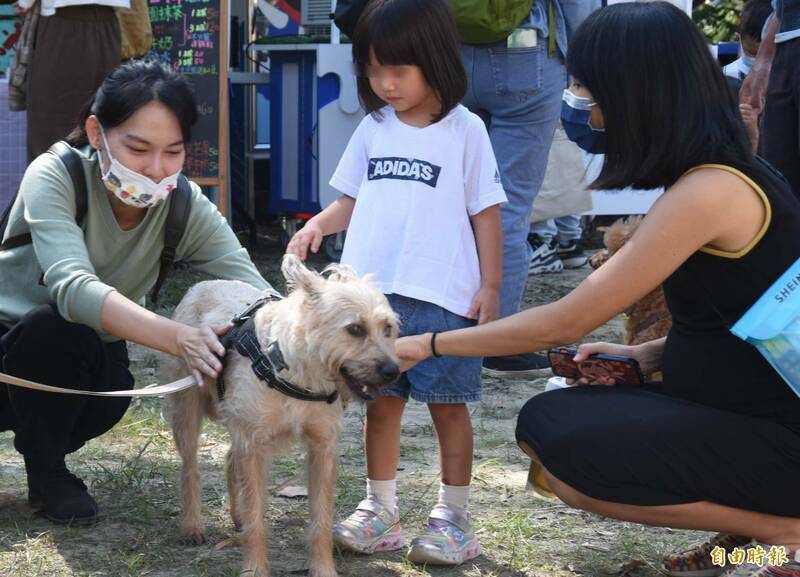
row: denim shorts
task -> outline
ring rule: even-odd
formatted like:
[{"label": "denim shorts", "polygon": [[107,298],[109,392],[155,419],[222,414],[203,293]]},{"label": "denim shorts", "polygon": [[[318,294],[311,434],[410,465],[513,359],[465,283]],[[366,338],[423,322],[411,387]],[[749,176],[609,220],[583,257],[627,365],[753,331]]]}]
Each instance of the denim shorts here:
[{"label": "denim shorts", "polygon": [[[401,375],[398,381],[382,390],[384,396],[398,397],[406,400],[410,397],[418,402],[440,404],[454,404],[479,401],[482,397],[481,368],[483,358],[444,356],[427,359]],[[400,321],[400,336],[419,334],[427,332],[442,332],[476,325],[476,321],[455,314],[435,304],[395,294],[391,294],[386,296]]]}]

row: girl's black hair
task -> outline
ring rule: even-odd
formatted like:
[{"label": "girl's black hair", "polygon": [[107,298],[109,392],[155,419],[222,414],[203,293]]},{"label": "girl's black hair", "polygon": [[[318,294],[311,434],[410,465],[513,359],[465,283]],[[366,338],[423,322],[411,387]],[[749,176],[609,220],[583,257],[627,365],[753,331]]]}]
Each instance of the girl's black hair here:
[{"label": "girl's black hair", "polygon": [[643,189],[670,186],[690,168],[705,163],[749,163],[753,157],[736,101],[698,28],[684,12],[666,2],[632,2],[613,5],[594,12],[577,29],[568,51],[567,68],[572,77],[588,89],[602,111],[605,124],[607,147],[604,166],[593,187],[613,189],[631,186]]},{"label": "girl's black hair", "polygon": [[385,65],[415,65],[420,68],[425,79],[440,99],[442,107],[434,122],[441,120],[460,102],[466,93],[467,81],[460,51],[460,43],[453,14],[447,0],[371,0],[359,20],[353,37],[353,58],[358,74],[357,80],[359,95],[365,110],[379,118],[378,111],[387,104],[372,91],[366,72],[372,49],[378,62]]},{"label": "girl's black hair", "polygon": [[170,109],[176,116],[181,129],[184,143],[190,143],[192,127],[196,123],[198,115],[196,102],[192,91],[186,79],[170,67],[155,60],[135,60],[124,64],[113,70],[105,79],[91,100],[86,104],[79,117],[79,124],[66,139],[74,147],[85,146],[89,144],[85,128],[86,119],[91,115],[95,115],[105,130],[113,128],[123,123],[141,108],[153,101],[160,102]]}]

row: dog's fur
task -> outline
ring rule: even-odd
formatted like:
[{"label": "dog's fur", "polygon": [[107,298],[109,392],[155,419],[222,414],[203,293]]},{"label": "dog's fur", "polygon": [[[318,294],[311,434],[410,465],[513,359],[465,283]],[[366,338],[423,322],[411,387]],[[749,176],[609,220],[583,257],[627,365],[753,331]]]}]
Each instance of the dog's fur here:
[{"label": "dog's fur", "polygon": [[[242,531],[245,558],[243,575],[265,577],[269,574],[264,523],[263,487],[268,463],[274,452],[301,437],[308,446],[308,478],[311,515],[310,540],[310,576],[315,577],[336,577],[332,541],[333,505],[338,441],[343,404],[293,399],[270,388],[254,376],[249,359],[229,351],[224,376],[227,389],[223,402],[218,401],[216,383],[208,378],[202,388],[195,387],[172,396],[169,418],[177,448],[183,460],[183,512],[181,534],[199,543],[205,539],[200,510],[200,489],[197,458],[198,441],[204,416],[223,422],[231,434],[226,470],[231,514],[236,529]],[[256,334],[263,350],[270,341],[277,340],[289,369],[287,381],[321,394],[338,390],[344,402],[351,398],[368,399],[400,374],[394,344],[398,330],[396,317],[384,295],[368,280],[357,278],[349,267],[332,266],[325,277],[306,268],[297,258],[286,256],[281,269],[291,290],[285,299],[264,305],[255,315]],[[194,326],[224,324],[262,294],[257,289],[238,281],[206,281],[191,288],[176,309],[173,319]],[[164,360],[164,378],[171,381],[187,374],[186,365],[172,356]]]},{"label": "dog's fur", "polygon": [[[667,306],[663,289],[660,285],[627,310],[624,322],[624,344],[629,345],[636,345],[663,337],[667,335],[672,325],[672,318]],[[631,216],[626,219],[617,219],[604,233],[604,244],[606,249],[593,255],[590,263],[593,268],[598,268],[616,253],[634,234],[643,220],[643,216]],[[657,373],[650,378],[658,379],[661,375]]]}]

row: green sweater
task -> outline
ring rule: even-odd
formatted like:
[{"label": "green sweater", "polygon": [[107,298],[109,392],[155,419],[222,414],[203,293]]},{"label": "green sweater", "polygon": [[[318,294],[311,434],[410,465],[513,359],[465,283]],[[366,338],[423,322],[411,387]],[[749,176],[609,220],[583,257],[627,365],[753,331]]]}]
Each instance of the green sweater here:
[{"label": "green sweater", "polygon": [[[151,290],[157,279],[169,202],[150,209],[141,223],[132,230],[122,230],[117,223],[101,177],[98,154],[87,147],[80,150],[88,191],[87,213],[82,227],[75,222],[75,194],[66,168],[56,156],[48,153],[39,156],[27,169],[10,215],[5,238],[29,232],[34,243],[0,252],[0,322],[11,327],[27,312],[38,305],[55,302],[65,320],[87,325],[97,331],[105,342],[117,340],[114,336],[102,333],[101,311],[106,295],[115,290],[137,303]],[[202,193],[198,185],[192,183],[192,206],[184,235],[176,250],[176,260],[186,261],[196,268],[216,277],[243,281],[261,289],[271,288],[260,274],[218,210]]]}]

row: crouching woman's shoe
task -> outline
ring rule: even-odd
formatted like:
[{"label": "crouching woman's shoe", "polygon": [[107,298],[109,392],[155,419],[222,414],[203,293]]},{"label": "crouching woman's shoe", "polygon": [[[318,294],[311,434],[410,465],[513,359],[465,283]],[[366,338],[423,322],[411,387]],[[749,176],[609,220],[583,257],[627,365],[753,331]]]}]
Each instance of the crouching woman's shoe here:
[{"label": "crouching woman's shoe", "polygon": [[95,500],[88,492],[86,484],[79,478],[68,470],[62,458],[55,466],[45,473],[37,472],[26,457],[26,467],[28,474],[29,504],[52,522],[64,525],[88,525],[96,523],[99,519],[99,508]]}]

